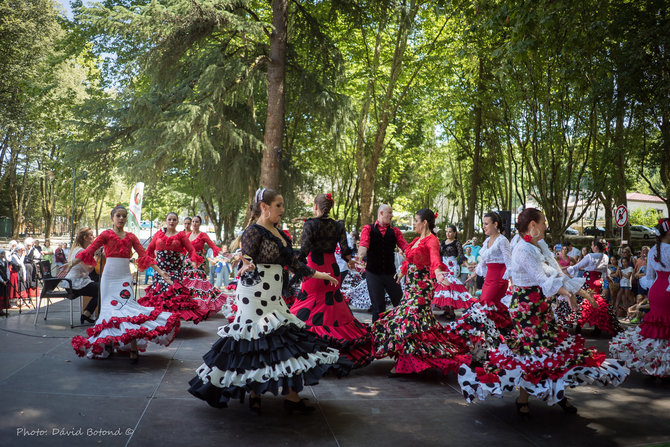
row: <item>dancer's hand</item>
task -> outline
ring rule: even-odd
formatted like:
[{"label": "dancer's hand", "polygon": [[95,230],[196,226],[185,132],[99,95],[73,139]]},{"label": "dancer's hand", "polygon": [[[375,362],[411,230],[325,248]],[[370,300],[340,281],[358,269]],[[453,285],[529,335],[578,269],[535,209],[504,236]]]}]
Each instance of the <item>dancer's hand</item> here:
[{"label": "dancer's hand", "polygon": [[347,263],[348,268],[353,270],[356,269],[356,263],[355,259],[351,258]]},{"label": "dancer's hand", "polygon": [[159,274],[168,285],[172,285],[173,283],[173,282],[169,273],[161,270]]},{"label": "dancer's hand", "polygon": [[337,279],[327,273],[316,271],[314,275],[313,274],[313,278],[325,280],[329,282],[331,286],[337,286],[339,282],[338,281]]},{"label": "dancer's hand", "polygon": [[401,273],[397,273],[395,276],[396,282],[399,284],[401,284],[402,280],[404,276],[405,275]]},{"label": "dancer's hand", "polygon": [[191,268],[192,267],[195,271],[198,267],[198,266],[195,261],[190,261]]},{"label": "dancer's hand", "polygon": [[251,259],[246,257],[247,256],[242,256],[241,259],[243,263],[243,266],[239,269],[238,274],[238,276],[242,276],[245,272],[255,270],[255,266],[252,260]]},{"label": "dancer's hand", "polygon": [[590,293],[584,290],[579,290],[578,294],[589,301],[593,308],[597,308],[599,307],[597,302]]}]

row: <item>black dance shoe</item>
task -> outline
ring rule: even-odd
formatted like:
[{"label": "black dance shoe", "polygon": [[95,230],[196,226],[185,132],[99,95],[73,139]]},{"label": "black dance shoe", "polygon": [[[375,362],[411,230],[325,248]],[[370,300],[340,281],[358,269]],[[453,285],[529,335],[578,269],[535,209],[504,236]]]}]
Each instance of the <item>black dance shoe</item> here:
[{"label": "black dance shoe", "polygon": [[80,324],[84,324],[86,322],[90,324],[95,324],[95,320],[83,314],[81,314],[80,319]]},{"label": "black dance shoe", "polygon": [[249,397],[249,407],[251,411],[252,412],[259,415],[261,414],[261,398],[260,396],[258,397]]},{"label": "black dance shoe", "polygon": [[294,402],[287,399],[284,400],[284,409],[287,414],[291,415],[295,411],[305,414],[312,413],[317,409],[313,406],[309,406],[304,403],[309,399],[303,398],[298,402]]},{"label": "black dance shoe", "polygon": [[568,399],[564,397],[564,398],[557,403],[563,410],[565,414],[576,414],[578,410],[577,409],[576,407],[569,403]]}]

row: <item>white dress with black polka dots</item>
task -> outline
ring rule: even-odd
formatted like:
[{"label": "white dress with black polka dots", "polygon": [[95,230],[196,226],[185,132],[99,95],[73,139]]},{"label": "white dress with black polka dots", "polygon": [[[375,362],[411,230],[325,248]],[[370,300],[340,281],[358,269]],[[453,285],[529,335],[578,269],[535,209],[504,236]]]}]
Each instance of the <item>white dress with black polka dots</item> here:
[{"label": "white dress with black polka dots", "polygon": [[[307,330],[304,323],[290,312],[282,298],[282,264],[256,264],[255,271],[245,273],[240,280],[236,292],[236,312],[232,323],[218,329],[220,339],[216,341],[209,352],[203,356],[204,362],[196,371],[196,375],[190,382],[190,393],[216,407],[226,407],[230,398],[243,398],[247,392],[263,393],[268,391],[276,395],[281,387],[282,394],[286,394],[290,388],[297,392],[301,391],[304,385],[315,385],[321,376],[329,369],[342,361],[337,350],[329,347],[326,340]],[[288,250],[292,250],[289,244],[285,254],[289,257]]]}]

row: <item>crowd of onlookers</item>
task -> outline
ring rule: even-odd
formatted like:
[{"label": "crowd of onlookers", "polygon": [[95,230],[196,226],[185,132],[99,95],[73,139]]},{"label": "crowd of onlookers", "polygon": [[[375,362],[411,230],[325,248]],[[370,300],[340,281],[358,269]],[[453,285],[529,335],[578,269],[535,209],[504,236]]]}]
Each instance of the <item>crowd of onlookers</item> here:
[{"label": "crowd of onlookers", "polygon": [[[635,254],[629,246],[625,245],[615,249],[609,246],[606,254],[609,258],[606,272],[603,278],[603,297],[613,308],[617,316],[623,318],[628,322],[635,323],[641,321],[641,317],[648,309],[648,290],[642,287],[639,280],[646,275],[647,258],[650,247],[644,246]],[[583,247],[580,251],[569,242],[553,246],[557,261],[564,269],[579,262],[588,252],[588,247]],[[580,271],[578,276],[583,276],[584,272]]]}]

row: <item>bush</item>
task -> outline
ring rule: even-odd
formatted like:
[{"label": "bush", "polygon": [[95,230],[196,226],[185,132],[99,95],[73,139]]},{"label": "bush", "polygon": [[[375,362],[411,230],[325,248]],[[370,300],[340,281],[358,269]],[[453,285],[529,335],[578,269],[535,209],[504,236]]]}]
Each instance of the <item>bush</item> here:
[{"label": "bush", "polygon": [[630,214],[629,221],[630,225],[642,225],[650,227],[654,227],[658,222],[659,216],[658,212],[654,209],[650,208],[640,209],[633,210]]}]

